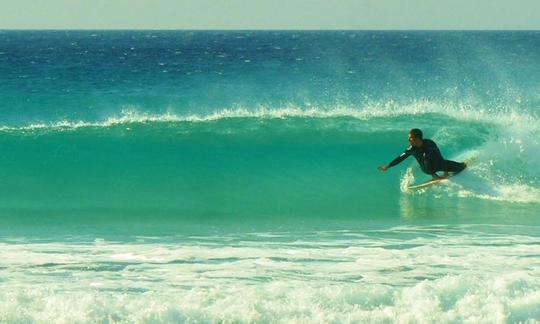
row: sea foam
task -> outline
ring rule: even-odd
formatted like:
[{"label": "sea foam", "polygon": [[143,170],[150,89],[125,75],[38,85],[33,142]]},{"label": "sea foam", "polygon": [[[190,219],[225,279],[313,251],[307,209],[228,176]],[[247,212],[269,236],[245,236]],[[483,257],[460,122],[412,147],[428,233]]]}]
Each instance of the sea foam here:
[{"label": "sea foam", "polygon": [[[155,242],[117,243],[100,240],[94,243],[50,243],[2,244],[3,258],[0,264],[4,273],[4,287],[0,293],[0,320],[8,322],[30,321],[39,323],[108,322],[278,322],[283,323],[336,322],[464,322],[487,323],[522,322],[535,323],[540,321],[540,264],[535,256],[538,238],[524,235],[496,235],[476,231],[469,227],[419,227],[403,226],[386,230],[358,232],[350,231],[305,233],[304,240],[290,241],[294,233],[280,232],[280,239],[270,239],[263,233],[218,238],[232,243],[228,245],[205,244],[199,240],[175,244]],[[318,237],[319,241],[310,240],[311,235]]]}]

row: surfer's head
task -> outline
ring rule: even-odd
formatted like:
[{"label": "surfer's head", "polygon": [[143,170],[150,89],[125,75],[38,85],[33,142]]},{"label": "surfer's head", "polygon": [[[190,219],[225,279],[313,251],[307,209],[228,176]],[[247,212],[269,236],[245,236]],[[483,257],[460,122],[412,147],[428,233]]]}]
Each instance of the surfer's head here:
[{"label": "surfer's head", "polygon": [[413,146],[418,147],[422,145],[423,141],[423,134],[421,130],[416,128],[412,129],[411,129],[409,133],[409,143]]}]

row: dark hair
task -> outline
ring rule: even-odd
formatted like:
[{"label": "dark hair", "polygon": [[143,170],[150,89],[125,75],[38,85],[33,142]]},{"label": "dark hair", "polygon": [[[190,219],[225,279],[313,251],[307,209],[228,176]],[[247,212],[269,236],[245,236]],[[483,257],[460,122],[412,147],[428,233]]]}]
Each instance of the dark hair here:
[{"label": "dark hair", "polygon": [[415,138],[423,139],[423,134],[421,130],[416,128],[412,129],[411,129],[409,133]]}]

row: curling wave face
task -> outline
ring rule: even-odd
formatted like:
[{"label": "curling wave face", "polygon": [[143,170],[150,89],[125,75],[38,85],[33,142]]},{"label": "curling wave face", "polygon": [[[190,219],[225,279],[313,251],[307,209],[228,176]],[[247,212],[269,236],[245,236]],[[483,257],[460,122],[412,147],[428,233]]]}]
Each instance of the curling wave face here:
[{"label": "curling wave face", "polygon": [[[324,197],[328,206],[344,206],[343,215],[372,199],[364,188],[377,185],[381,191],[393,195],[382,199],[400,200],[399,179],[374,172],[375,167],[399,154],[405,145],[406,132],[410,125],[425,125],[424,132],[439,144],[446,158],[472,161],[470,169],[451,185],[419,194],[432,195],[444,190],[446,195],[460,197],[463,201],[481,199],[526,203],[540,203],[540,182],[536,117],[524,114],[499,112],[463,105],[458,106],[422,101],[403,106],[392,102],[375,104],[360,108],[339,106],[331,109],[289,107],[281,109],[227,109],[207,115],[150,114],[132,109],[98,122],[62,121],[14,127],[4,126],[0,132],[0,140],[10,155],[3,161],[4,179],[4,208],[71,208],[81,206],[114,210],[138,207],[180,209],[187,213],[202,213],[203,201],[213,202],[212,210],[226,213],[252,206],[290,206],[290,195],[295,196],[295,203],[306,215],[322,207],[308,208],[314,197]],[[401,187],[424,178],[411,160],[394,169],[402,171]],[[364,196],[364,200],[347,201],[347,196]],[[277,213],[281,207],[273,211],[259,209],[260,214]],[[260,195],[248,195],[255,187]]]}]

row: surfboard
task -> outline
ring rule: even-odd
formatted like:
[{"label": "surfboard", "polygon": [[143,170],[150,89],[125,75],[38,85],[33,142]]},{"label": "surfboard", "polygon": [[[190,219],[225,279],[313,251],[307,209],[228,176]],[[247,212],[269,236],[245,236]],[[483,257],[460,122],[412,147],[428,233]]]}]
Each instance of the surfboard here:
[{"label": "surfboard", "polygon": [[[412,191],[426,188],[435,185],[443,184],[449,182],[449,178],[453,177],[458,175],[462,172],[455,174],[449,174],[448,178],[442,179],[429,180],[419,184],[415,185],[408,186],[407,189],[408,190]],[[467,165],[467,169],[471,164],[471,159],[468,159],[463,162]]]},{"label": "surfboard", "polygon": [[407,190],[412,190],[412,191],[421,189],[429,187],[435,185],[441,184],[449,181],[449,179],[434,179],[436,180],[431,180],[415,185],[409,186],[408,185]]}]

